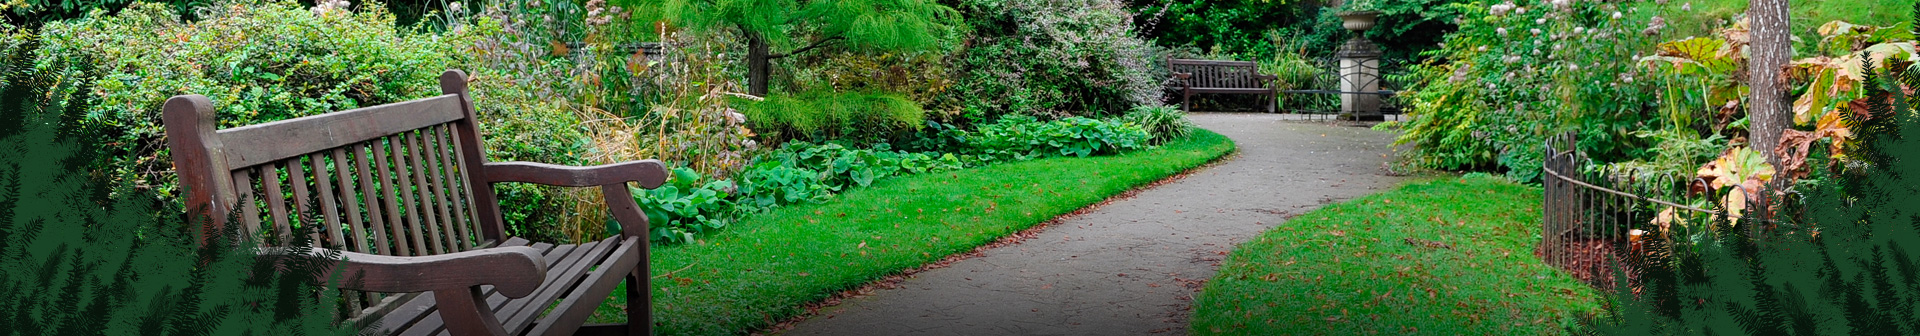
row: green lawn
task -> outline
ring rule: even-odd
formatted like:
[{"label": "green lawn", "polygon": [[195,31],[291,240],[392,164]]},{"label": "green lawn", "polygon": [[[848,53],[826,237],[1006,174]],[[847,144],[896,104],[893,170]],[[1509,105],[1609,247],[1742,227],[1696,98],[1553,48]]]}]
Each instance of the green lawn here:
[{"label": "green lawn", "polygon": [[[836,293],[970,249],[1130,189],[1212,161],[1232,151],[1235,145],[1222,135],[1197,129],[1192,136],[1154,149],[1107,157],[1046,159],[889,179],[838,196],[829,202],[785,207],[745,218],[728,229],[692,244],[655,248],[651,268],[658,274],[673,272],[671,276],[654,280],[655,321],[659,334],[719,335],[745,333],[802,313],[802,304],[822,300]],[[622,321],[619,305],[624,303],[624,294],[616,294],[596,317],[597,321]]]},{"label": "green lawn", "polygon": [[1578,312],[1595,312],[1597,292],[1539,261],[1532,253],[1539,233],[1541,190],[1490,177],[1438,179],[1404,185],[1392,191],[1372,195],[1305,213],[1236,248],[1195,301],[1191,329],[1196,334],[1269,335],[1362,335],[1366,334],[1513,335],[1558,334]]}]

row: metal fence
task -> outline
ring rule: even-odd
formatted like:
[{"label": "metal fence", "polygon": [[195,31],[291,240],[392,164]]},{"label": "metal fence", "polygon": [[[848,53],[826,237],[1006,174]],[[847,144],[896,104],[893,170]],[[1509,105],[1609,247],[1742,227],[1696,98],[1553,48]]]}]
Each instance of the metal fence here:
[{"label": "metal fence", "polygon": [[[1693,227],[1705,227],[1697,224],[1720,218],[1741,219],[1735,215],[1671,201],[1691,196],[1719,199],[1707,180],[1689,174],[1671,175],[1626,173],[1618,166],[1596,166],[1582,153],[1575,149],[1576,139],[1570,132],[1547,140],[1543,172],[1543,223],[1540,242],[1535,253],[1546,262],[1597,288],[1614,288],[1615,273],[1621,265],[1628,265],[1625,274],[1634,279],[1630,263],[1622,263],[1631,252],[1644,256],[1647,251],[1641,250],[1640,237],[1653,234],[1668,235],[1668,241],[1684,244],[1685,239],[1670,239],[1679,231],[1677,225],[1694,222]],[[1756,196],[1744,215],[1760,225],[1748,225],[1743,228],[1759,229],[1773,226],[1772,197]],[[1772,191],[1760,191],[1757,195],[1772,195]]]},{"label": "metal fence", "polygon": [[[1370,65],[1366,63],[1355,63],[1343,66],[1337,58],[1322,58],[1311,61],[1317,69],[1330,69],[1330,71],[1318,72],[1309,82],[1290,85],[1295,89],[1279,90],[1277,106],[1281,113],[1305,114],[1329,117],[1341,114],[1341,97],[1348,95],[1376,95],[1381,97],[1382,101],[1380,108],[1382,115],[1398,115],[1403,112],[1396,99],[1392,99],[1397,93],[1399,85],[1387,79],[1394,77],[1393,74],[1404,71],[1403,67],[1381,67],[1386,60]],[[1365,87],[1369,84],[1379,84],[1380,91],[1364,92],[1350,92],[1342,90],[1343,81],[1357,81],[1355,87]],[[1377,73],[1382,75],[1369,78],[1342,78],[1339,73],[1354,70],[1364,73]]]}]

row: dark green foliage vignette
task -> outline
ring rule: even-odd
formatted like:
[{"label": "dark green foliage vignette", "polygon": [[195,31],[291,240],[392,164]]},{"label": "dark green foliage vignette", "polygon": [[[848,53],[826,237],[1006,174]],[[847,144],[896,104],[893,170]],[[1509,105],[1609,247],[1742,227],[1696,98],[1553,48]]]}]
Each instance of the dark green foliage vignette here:
[{"label": "dark green foliage vignette", "polygon": [[[1827,159],[1821,143],[1810,156],[1811,179],[1792,186],[1789,207],[1775,210],[1780,214],[1800,214],[1776,223],[1718,220],[1711,231],[1696,238],[1676,235],[1668,238],[1690,242],[1662,241],[1658,232],[1643,247],[1651,256],[1626,261],[1641,273],[1632,289],[1614,293],[1610,315],[1588,321],[1593,333],[1619,335],[1920,335],[1920,244],[1920,113],[1920,97],[1905,95],[1899,84],[1920,88],[1920,69],[1909,64],[1889,64],[1890,73],[1870,73],[1865,83],[1871,102],[1867,114],[1847,113],[1848,126],[1861,136],[1848,151],[1855,154],[1852,162]],[[1625,282],[1624,273],[1616,277],[1616,283]]]},{"label": "dark green foliage vignette", "polygon": [[353,333],[336,326],[326,303],[338,300],[334,294],[309,282],[322,262],[255,257],[259,250],[233,230],[215,233],[215,244],[198,245],[201,225],[183,224],[180,208],[167,206],[149,192],[106,184],[87,177],[84,136],[62,133],[55,106],[47,106],[46,93],[60,83],[30,69],[31,40],[26,47],[5,50],[0,61],[0,153],[0,335],[336,335]]}]

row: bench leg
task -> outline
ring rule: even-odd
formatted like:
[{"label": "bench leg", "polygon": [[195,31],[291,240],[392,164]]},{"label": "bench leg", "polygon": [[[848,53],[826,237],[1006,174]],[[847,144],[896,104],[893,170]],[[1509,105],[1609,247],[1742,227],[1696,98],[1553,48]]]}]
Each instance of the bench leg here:
[{"label": "bench leg", "polygon": [[1276,113],[1277,107],[1277,94],[1271,94],[1271,93],[1267,95],[1266,102],[1266,113]]},{"label": "bench leg", "polygon": [[461,290],[437,290],[433,292],[439,313],[449,333],[456,336],[507,335],[506,331],[491,309],[487,308],[485,296],[481,292],[479,286],[471,286]]},{"label": "bench leg", "polygon": [[1191,89],[1183,89],[1183,98],[1182,102],[1183,106],[1183,112],[1192,112],[1192,95]]},{"label": "bench leg", "polygon": [[634,336],[650,336],[652,323],[651,316],[651,296],[649,254],[647,243],[643,240],[640,247],[641,251],[641,261],[627,277],[627,302],[628,334]]}]

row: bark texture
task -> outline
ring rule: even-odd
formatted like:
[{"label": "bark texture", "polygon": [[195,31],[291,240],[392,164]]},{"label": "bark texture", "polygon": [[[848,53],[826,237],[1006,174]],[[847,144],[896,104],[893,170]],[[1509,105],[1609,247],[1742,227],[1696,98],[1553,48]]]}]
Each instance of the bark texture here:
[{"label": "bark texture", "polygon": [[1793,120],[1785,86],[1781,82],[1783,68],[1790,62],[1793,55],[1787,0],[1751,0],[1748,12],[1751,37],[1748,79],[1751,90],[1748,104],[1748,113],[1750,120],[1749,139],[1752,147],[1767,155],[1769,162],[1778,165],[1778,159],[1773,153],[1781,134]]},{"label": "bark texture", "polygon": [[769,51],[770,47],[764,36],[743,27],[742,30],[748,40],[748,53],[747,58],[749,70],[748,77],[748,93],[755,96],[766,97],[769,91],[770,63],[771,59]]}]

